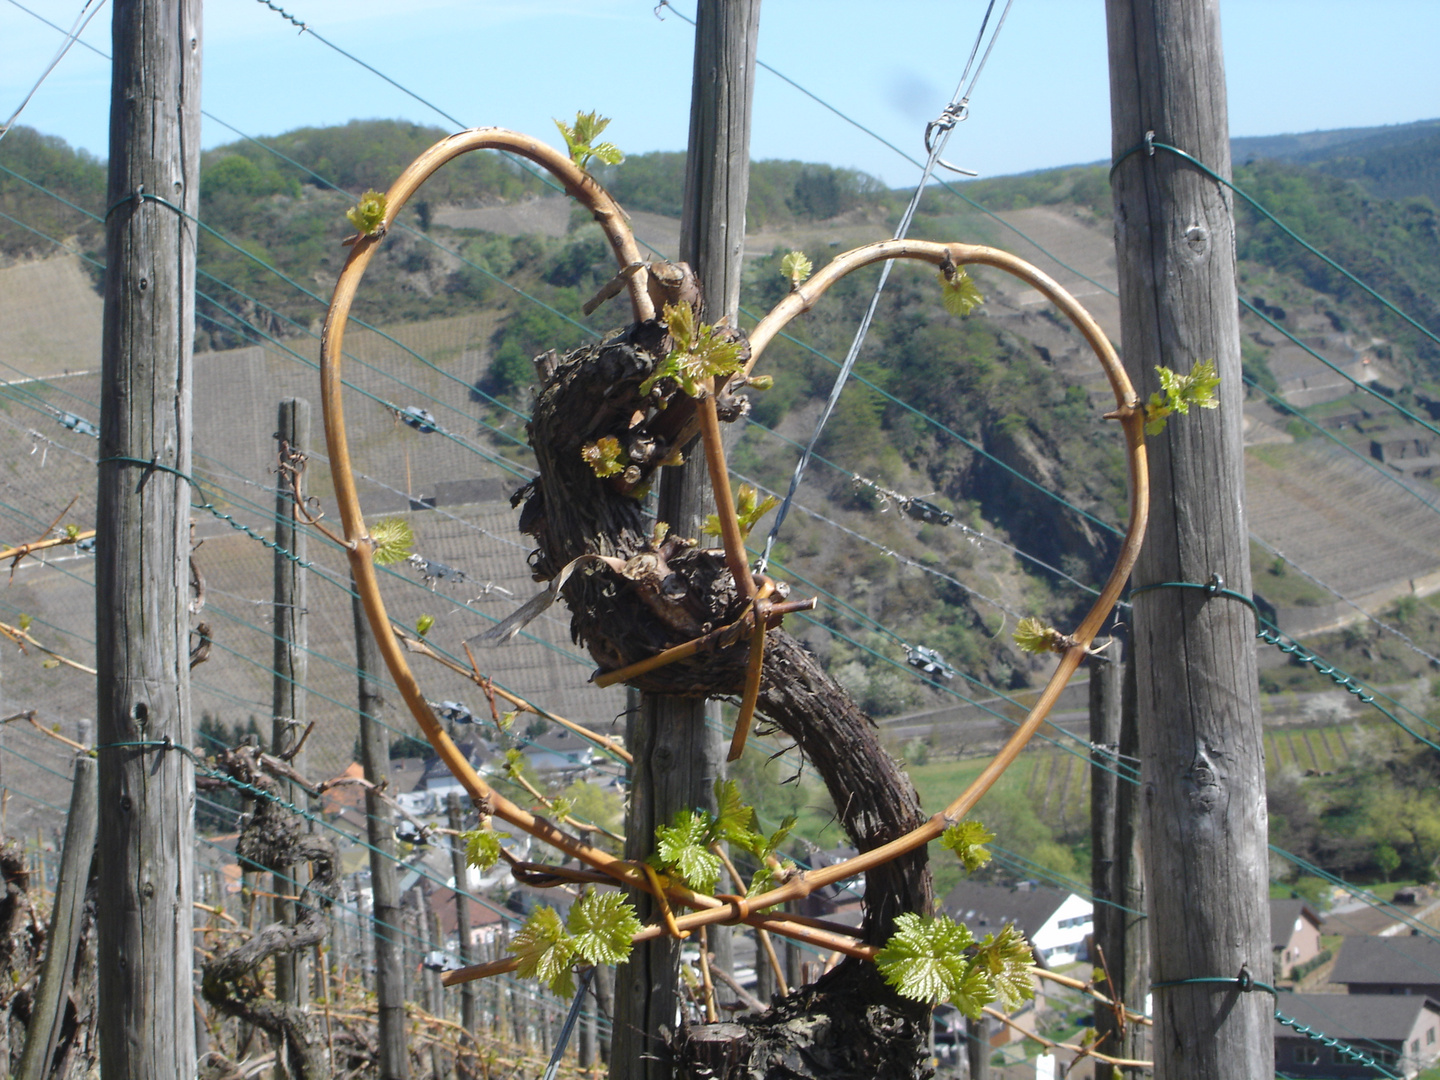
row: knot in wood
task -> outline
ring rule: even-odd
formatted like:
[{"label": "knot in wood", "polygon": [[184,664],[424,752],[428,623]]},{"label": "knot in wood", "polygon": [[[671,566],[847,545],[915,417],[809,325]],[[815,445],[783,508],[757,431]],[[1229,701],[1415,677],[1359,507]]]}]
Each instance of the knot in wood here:
[{"label": "knot in wood", "polygon": [[1221,783],[1211,761],[1205,754],[1201,753],[1192,763],[1184,776],[1188,786],[1188,800],[1197,812],[1208,813],[1220,802],[1223,794]]}]

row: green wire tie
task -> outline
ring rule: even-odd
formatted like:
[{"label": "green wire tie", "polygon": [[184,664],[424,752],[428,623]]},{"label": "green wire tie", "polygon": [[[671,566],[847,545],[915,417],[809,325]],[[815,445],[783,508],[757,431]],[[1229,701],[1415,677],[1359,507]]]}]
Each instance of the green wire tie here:
[{"label": "green wire tie", "polygon": [[1132,588],[1130,598],[1144,592],[1163,588],[1196,589],[1206,592],[1208,597],[1221,596],[1240,601],[1250,607],[1257,619],[1256,639],[1274,647],[1327,677],[1336,685],[1355,696],[1363,703],[1371,706],[1418,741],[1440,753],[1440,745],[1423,735],[1376,701],[1376,697],[1351,675],[1331,664],[1326,663],[1316,654],[1296,642],[1287,643],[1279,629],[1263,625],[1263,619],[1254,600],[1226,587],[1220,575],[1212,573],[1209,584],[1187,582],[1164,582]]},{"label": "green wire tie", "polygon": [[1208,597],[1222,596],[1239,601],[1249,607],[1255,615],[1258,627],[1261,620],[1261,614],[1253,598],[1225,587],[1224,579],[1217,573],[1212,573],[1209,582],[1205,584],[1173,581],[1156,583],[1132,588],[1129,595],[1132,601],[1135,596],[1148,591],[1167,588],[1188,589],[1204,591]]}]

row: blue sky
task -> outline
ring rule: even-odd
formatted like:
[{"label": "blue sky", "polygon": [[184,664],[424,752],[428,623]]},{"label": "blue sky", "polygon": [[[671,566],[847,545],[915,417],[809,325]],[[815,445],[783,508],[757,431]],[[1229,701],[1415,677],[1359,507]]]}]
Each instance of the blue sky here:
[{"label": "blue sky", "polygon": [[[657,19],[653,0],[404,0],[285,0],[283,7],[332,41],[468,125],[496,124],[552,138],[552,119],[595,108],[614,119],[608,136],[628,152],[683,149],[687,127],[692,29],[672,11]],[[1408,122],[1440,116],[1439,5],[1435,0],[1380,0],[1368,5],[1317,0],[1229,0],[1222,5],[1232,133],[1255,135]],[[914,156],[922,155],[921,132],[952,94],[984,9],[984,0],[766,0],[761,17],[760,58]],[[1017,0],[973,98],[971,114],[950,142],[947,158],[989,176],[1099,159],[1109,155],[1109,112],[1102,0]],[[450,128],[455,125],[288,23],[258,0],[207,0],[203,93],[205,109],[248,134],[259,136],[355,118],[400,117]],[[757,73],[753,157],[823,161],[864,170],[897,187],[910,183],[916,171],[899,156],[764,70]],[[77,45],[49,77],[19,121],[105,156],[109,63]],[[7,0],[0,0],[0,117],[12,112],[58,47],[62,37]],[[85,0],[21,0],[25,6],[68,28]],[[91,22],[81,40],[109,52],[109,6]],[[206,146],[232,141],[234,134],[207,121]],[[695,0],[676,0],[677,10],[693,15]]]}]

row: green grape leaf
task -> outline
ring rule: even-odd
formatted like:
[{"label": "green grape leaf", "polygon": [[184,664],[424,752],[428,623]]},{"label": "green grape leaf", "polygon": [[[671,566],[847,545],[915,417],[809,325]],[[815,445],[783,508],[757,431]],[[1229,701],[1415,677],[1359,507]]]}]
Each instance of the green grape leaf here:
[{"label": "green grape leaf", "polygon": [[402,518],[392,517],[376,521],[370,528],[371,539],[375,546],[372,558],[376,564],[384,566],[400,562],[409,556],[414,540],[413,530],[407,521]]},{"label": "green grape leaf", "polygon": [[[747,537],[761,518],[779,503],[775,496],[767,496],[761,500],[756,489],[747,484],[741,484],[737,493],[737,517],[742,537]],[[704,528],[705,534],[717,536],[722,535],[718,513],[707,516]]]},{"label": "green grape leaf", "polygon": [[983,1007],[997,1000],[996,987],[979,965],[972,963],[957,985],[950,990],[948,1000],[967,1017],[978,1019],[982,1014]]},{"label": "green grape leaf", "polygon": [[557,820],[562,820],[569,816],[573,811],[575,802],[571,799],[562,797],[558,797],[551,800],[550,810]]},{"label": "green grape leaf", "polygon": [[680,351],[689,351],[695,346],[697,338],[696,331],[696,320],[693,306],[687,301],[676,304],[665,304],[662,313],[662,318],[675,344],[676,349]]},{"label": "green grape leaf", "polygon": [[1006,925],[998,935],[988,935],[978,945],[975,962],[977,968],[984,972],[995,988],[995,997],[1007,1011],[1012,1010],[1022,1001],[1034,997],[1033,981],[1027,968],[1034,963],[1033,953],[1019,931],[1012,925]]},{"label": "green grape leaf", "polygon": [[955,852],[968,872],[978,869],[990,861],[991,853],[984,845],[996,837],[979,821],[968,820],[949,826],[941,836],[942,846]]},{"label": "green grape leaf", "polygon": [[963,268],[956,268],[950,277],[943,273],[938,276],[942,287],[942,301],[946,311],[958,317],[968,316],[984,299],[974,281]]},{"label": "green grape leaf", "polygon": [[367,189],[357,205],[346,211],[346,218],[359,233],[366,236],[375,235],[384,222],[387,206],[386,194]]},{"label": "green grape leaf", "polygon": [[582,457],[598,478],[605,478],[623,472],[628,462],[628,456],[617,439],[612,436],[603,436],[596,441],[582,446],[581,453]]},{"label": "green grape leaf", "polygon": [[610,119],[599,115],[597,110],[589,113],[577,112],[574,126],[566,125],[558,119],[554,120],[566,143],[568,153],[573,163],[582,169],[586,169],[591,159],[596,158],[606,164],[615,165],[623,162],[625,156],[613,143],[596,141],[598,137],[610,123]]},{"label": "green grape leaf", "polygon": [[1203,360],[1194,364],[1189,374],[1179,375],[1167,367],[1157,366],[1156,371],[1161,383],[1161,391],[1152,394],[1145,407],[1145,429],[1147,434],[1154,435],[1164,431],[1169,414],[1187,415],[1191,407],[1214,409],[1219,405],[1215,392],[1220,380],[1213,360]]},{"label": "green grape leaf", "polygon": [[972,965],[964,952],[974,941],[969,929],[942,914],[933,918],[926,918],[914,913],[903,913],[896,918],[896,932],[875,956],[875,961],[886,981],[902,996],[934,1005],[965,989]]},{"label": "green grape leaf", "polygon": [[573,939],[576,952],[592,964],[616,964],[625,962],[630,955],[633,937],[642,927],[634,909],[620,892],[599,893],[589,888],[584,895],[572,905],[566,925]]},{"label": "green grape leaf", "polygon": [[1164,366],[1156,368],[1167,398],[1167,404],[1176,412],[1182,415],[1188,414],[1190,406],[1207,409],[1217,409],[1219,402],[1214,392],[1220,381],[1213,360],[1202,360],[1193,365],[1192,369],[1187,375],[1179,375]]},{"label": "green grape leaf", "polygon": [[813,268],[812,262],[802,251],[792,250],[781,259],[780,270],[782,275],[790,280],[793,288],[797,287],[811,275]]},{"label": "green grape leaf", "polygon": [[718,814],[713,825],[713,833],[720,839],[736,845],[748,851],[754,851],[764,841],[756,829],[756,815],[753,808],[743,802],[738,783],[734,779],[717,780],[714,785]]},{"label": "green grape leaf", "polygon": [[64,528],[64,533],[65,539],[69,542],[74,542],[80,533],[79,525],[73,524],[67,524]]},{"label": "green grape leaf", "polygon": [[1018,647],[1024,652],[1036,654],[1052,651],[1063,651],[1062,639],[1063,635],[1037,618],[1028,617],[1020,620],[1013,634],[1013,639]]},{"label": "green grape leaf", "polygon": [[663,311],[663,319],[676,346],[640,386],[640,393],[647,396],[658,382],[666,378],[674,379],[689,397],[700,397],[702,380],[727,376],[739,370],[742,365],[743,346],[717,334],[713,326],[696,323],[693,309],[688,302],[667,304]]},{"label": "green grape leaf", "polygon": [[721,859],[707,849],[714,839],[709,815],[702,811],[681,810],[675,814],[673,826],[657,826],[655,856],[661,869],[676,876],[689,887],[699,892],[711,893],[718,882],[721,870]]},{"label": "green grape leaf", "polygon": [[28,632],[29,629],[33,622],[33,616],[22,612],[19,616],[18,621],[19,627],[22,632]]},{"label": "green grape leaf", "polygon": [[483,871],[493,866],[500,858],[501,846],[498,836],[493,831],[486,829],[477,829],[460,834],[465,844],[465,853],[467,864]]},{"label": "green grape leaf", "polygon": [[575,994],[571,966],[576,950],[576,944],[554,909],[547,906],[542,906],[535,909],[509,945],[509,951],[518,958],[517,973],[526,978],[536,978],[548,985],[552,992],[561,997],[571,997]]},{"label": "green grape leaf", "polygon": [[757,854],[761,857],[774,853],[787,838],[798,822],[796,815],[792,814],[786,816],[776,830],[766,840],[762,851]]},{"label": "green grape leaf", "polygon": [[512,710],[503,713],[497,723],[498,729],[503,732],[508,732],[513,724],[515,718],[518,714],[518,710]]},{"label": "green grape leaf", "polygon": [[422,614],[417,620],[415,629],[417,636],[423,639],[436,622],[435,617],[428,614]]},{"label": "green grape leaf", "polygon": [[747,377],[745,385],[760,391],[764,391],[773,388],[774,380],[772,376],[765,375],[763,376],[751,376]]},{"label": "green grape leaf", "polygon": [[1164,431],[1167,424],[1167,419],[1173,410],[1165,404],[1164,397],[1158,392],[1153,392],[1145,406],[1145,424],[1144,428],[1147,435],[1157,435]]},{"label": "green grape leaf", "polygon": [[521,772],[524,762],[524,753],[515,747],[507,751],[502,766],[503,771],[508,775],[517,775]]}]

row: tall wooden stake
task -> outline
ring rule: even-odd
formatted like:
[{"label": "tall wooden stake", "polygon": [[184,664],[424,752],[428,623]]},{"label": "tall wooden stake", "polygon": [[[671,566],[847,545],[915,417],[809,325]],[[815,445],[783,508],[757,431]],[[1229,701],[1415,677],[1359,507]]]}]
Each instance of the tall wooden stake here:
[{"label": "tall wooden stake", "polygon": [[[277,476],[275,550],[273,564],[272,751],[278,755],[287,753],[304,732],[307,711],[308,633],[306,570],[299,562],[306,557],[306,532],[297,519],[298,510],[283,473]],[[277,954],[275,992],[277,1001],[303,1007],[308,997],[307,962],[303,951]],[[278,408],[276,439],[293,450],[304,451],[310,444],[310,404],[304,399],[292,398],[281,401]],[[305,866],[296,866],[288,875],[274,875],[274,913],[276,920],[288,926],[295,923],[294,899],[309,877]],[[291,802],[305,798],[303,791],[295,784],[285,784]],[[302,775],[306,773],[304,749],[291,763]],[[277,1077],[284,1069],[277,1065]]]},{"label": "tall wooden stake", "polygon": [[[1139,786],[1120,776],[1137,762],[1138,746],[1135,711],[1135,676],[1133,658],[1120,659],[1117,642],[1107,654],[1112,662],[1095,662],[1090,671],[1090,736],[1092,748],[1092,891],[1095,901],[1093,939],[1102,951],[1108,979],[1103,991],[1136,1012],[1142,1010],[1149,987],[1149,961],[1140,834]],[[1108,1055],[1134,1060],[1145,1059],[1142,1025],[1122,1023],[1114,1011],[1098,1007],[1094,1026],[1102,1038],[1098,1048]],[[1122,1071],[1103,1062],[1095,1062],[1095,1080],[1111,1080]]]},{"label": "tall wooden stake", "polygon": [[188,574],[192,429],[191,413],[196,227],[199,204],[201,5],[199,0],[114,0],[109,154],[97,520],[96,623],[101,903],[98,916],[99,1037],[104,1080],[147,1080],[195,1073],[195,1041],[192,1011],[194,804],[193,766],[183,754],[164,749],[192,743],[189,691]]},{"label": "tall wooden stake", "polygon": [[[1111,963],[1115,983],[1109,990],[1134,1011],[1140,1011],[1150,992],[1152,968],[1146,902],[1141,813],[1141,785],[1121,781],[1117,787],[1115,861],[1113,876],[1114,899],[1120,907],[1114,911],[1110,928],[1113,948],[1120,950],[1120,957]],[[1137,709],[1137,679],[1136,664],[1133,653],[1125,659],[1119,741],[1119,760],[1128,765],[1138,764],[1140,755]],[[1131,1060],[1149,1060],[1149,1027],[1129,1022],[1120,1036],[1115,1056]],[[1127,1067],[1122,1072],[1133,1077],[1141,1075],[1139,1070]]]},{"label": "tall wooden stake", "polygon": [[[709,323],[727,314],[737,318],[748,178],[748,150],[760,0],[700,0],[697,12],[691,117],[679,258],[689,263],[700,281]],[[723,774],[725,749],[718,726],[707,725],[707,701],[646,694],[628,726],[627,741],[635,758],[625,830],[627,859],[648,855],[657,824],[668,824],[677,810],[701,807],[715,809],[713,783]],[[617,969],[610,1076],[627,1080],[668,1080],[672,1072],[667,1042],[674,1035],[678,988],[679,941],[663,936],[635,948],[628,963]],[[685,449],[686,465],[665,470],[661,480],[658,515],[678,535],[698,538],[711,497],[705,464],[695,445]],[[716,935],[717,962],[731,971],[729,935]],[[642,897],[642,917],[650,917],[648,902]]]},{"label": "tall wooden stake", "polygon": [[1249,595],[1250,573],[1244,502],[1241,374],[1231,194],[1173,152],[1145,150],[1147,138],[1180,148],[1222,176],[1230,175],[1227,106],[1217,0],[1107,0],[1114,158],[1141,147],[1118,164],[1112,178],[1124,359],[1143,401],[1158,387],[1157,364],[1184,374],[1201,360],[1214,359],[1220,377],[1219,408],[1172,417],[1164,433],[1150,439],[1151,516],[1146,541],[1134,573],[1133,637],[1136,649],[1145,842],[1155,983],[1155,1072],[1169,1080],[1272,1075],[1271,999],[1230,985],[1187,980],[1269,974],[1265,788],[1252,611],[1236,599],[1166,584],[1223,581],[1225,587]]},{"label": "tall wooden stake", "polygon": [[40,982],[36,992],[16,1080],[45,1080],[49,1075],[64,1015],[62,1004],[69,990],[84,909],[84,902],[95,850],[95,838],[98,825],[96,763],[88,756],[80,755],[75,758],[75,772],[60,868]]},{"label": "tall wooden stake", "polygon": [[984,1015],[977,1018],[966,1018],[964,1024],[968,1073],[968,1080],[990,1080],[990,1059],[993,1051],[990,1044],[988,1031],[989,1021]]},{"label": "tall wooden stake", "polygon": [[373,932],[379,1055],[377,1064],[380,1080],[408,1080],[408,1059],[402,937],[404,914],[400,905],[396,867],[396,850],[390,810],[373,788],[388,783],[389,747],[377,719],[384,703],[373,674],[379,664],[378,651],[358,594],[352,601],[358,678],[362,765],[366,780],[373,786],[366,789],[367,837],[370,848]]},{"label": "tall wooden stake", "polygon": [[[1091,744],[1091,864],[1093,907],[1092,939],[1102,952],[1112,980],[1105,988],[1107,994],[1113,994],[1119,956],[1115,947],[1115,927],[1122,926],[1114,909],[1117,835],[1116,806],[1119,780],[1116,757],[1120,742],[1122,674],[1115,639],[1110,640],[1111,652],[1103,658],[1091,659],[1089,675],[1089,736]],[[1097,1006],[1094,1027],[1101,1039],[1100,1050],[1113,1056],[1119,1039],[1119,1021],[1111,1012]],[[1095,1062],[1096,1080],[1112,1080],[1112,1069],[1108,1063]]]},{"label": "tall wooden stake", "polygon": [[[471,936],[467,879],[468,870],[463,841],[458,834],[463,830],[464,820],[460,796],[453,792],[447,796],[448,825],[457,834],[451,838],[452,870],[454,875],[459,959],[466,967],[476,962],[475,949]],[[474,981],[463,983],[461,990],[461,1022],[470,1038],[474,1039],[476,1028],[476,1001],[477,987]],[[457,1075],[464,1080],[475,1074],[471,1057],[459,1057],[457,1061]]]}]

